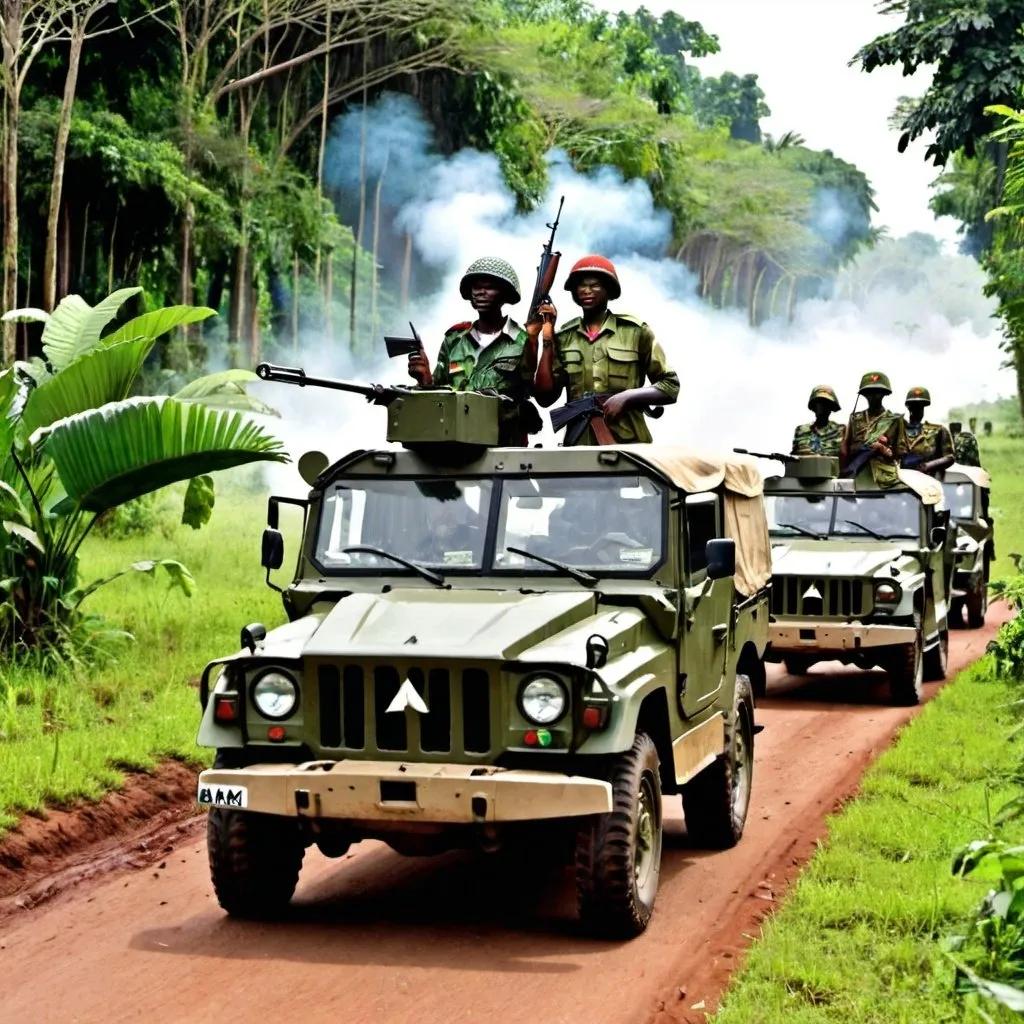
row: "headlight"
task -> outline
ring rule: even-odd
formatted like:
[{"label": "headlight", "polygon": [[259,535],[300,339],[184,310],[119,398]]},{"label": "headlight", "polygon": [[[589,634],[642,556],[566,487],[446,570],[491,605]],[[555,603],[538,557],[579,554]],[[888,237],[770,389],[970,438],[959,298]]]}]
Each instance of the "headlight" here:
[{"label": "headlight", "polygon": [[260,714],[269,719],[285,719],[294,712],[298,702],[298,686],[290,676],[280,671],[270,671],[258,676],[252,687],[252,700]]},{"label": "headlight", "polygon": [[876,601],[881,604],[892,604],[897,603],[900,597],[901,591],[899,587],[893,584],[887,583],[881,583],[876,588],[875,593]]},{"label": "headlight", "polygon": [[568,701],[566,689],[557,679],[546,676],[536,676],[525,683],[520,692],[519,699],[520,709],[525,718],[535,725],[549,725],[559,720],[565,713]]}]

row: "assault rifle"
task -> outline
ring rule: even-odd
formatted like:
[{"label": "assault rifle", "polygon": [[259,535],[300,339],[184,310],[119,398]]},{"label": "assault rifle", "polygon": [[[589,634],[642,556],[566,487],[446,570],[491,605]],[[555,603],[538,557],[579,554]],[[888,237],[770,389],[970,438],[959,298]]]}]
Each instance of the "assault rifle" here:
[{"label": "assault rifle", "polygon": [[535,284],[526,322],[529,323],[535,315],[539,305],[550,302],[550,292],[553,286],[560,259],[561,253],[553,251],[553,246],[564,202],[564,195],[560,200],[556,217],[553,223],[545,224],[552,231],[546,244],[542,248],[542,256],[538,266]]},{"label": "assault rifle", "polygon": [[268,363],[259,363],[255,371],[260,380],[293,384],[301,387],[310,386],[319,387],[362,395],[371,403],[386,406],[398,398],[410,393],[415,389],[397,386],[386,386],[375,384],[362,384],[330,378],[320,378],[307,375],[302,368],[280,366]]},{"label": "assault rifle", "polygon": [[779,461],[785,464],[795,463],[799,461],[800,456],[788,455],[780,453],[766,453],[751,451],[740,448],[734,448],[733,452],[737,454],[746,455],[757,458]]},{"label": "assault rifle", "polygon": [[412,355],[420,351],[422,347],[422,341],[412,322],[409,322],[412,338],[404,338],[389,336],[384,337],[387,353],[389,358]]},{"label": "assault rifle", "polygon": [[[589,425],[599,446],[612,445],[617,444],[604,419],[603,408],[609,394],[585,393],[581,398],[554,409],[550,414],[553,431],[557,432],[566,427],[565,447],[575,446]],[[652,418],[657,418],[664,414],[664,407],[656,406],[643,409],[644,413]]]}]

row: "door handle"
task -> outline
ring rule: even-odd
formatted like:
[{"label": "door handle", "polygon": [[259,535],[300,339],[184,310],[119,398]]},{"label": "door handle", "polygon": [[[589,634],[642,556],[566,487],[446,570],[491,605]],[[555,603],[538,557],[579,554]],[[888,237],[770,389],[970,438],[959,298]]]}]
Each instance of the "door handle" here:
[{"label": "door handle", "polygon": [[718,643],[722,643],[726,638],[728,634],[728,623],[721,623],[712,627],[712,634],[717,644]]}]

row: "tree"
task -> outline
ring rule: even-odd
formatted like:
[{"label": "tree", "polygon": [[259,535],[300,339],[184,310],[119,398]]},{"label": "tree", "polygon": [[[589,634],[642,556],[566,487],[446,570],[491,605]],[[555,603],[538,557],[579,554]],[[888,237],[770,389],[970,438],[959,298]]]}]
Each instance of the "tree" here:
[{"label": "tree", "polygon": [[725,72],[718,78],[704,78],[697,85],[694,100],[695,112],[700,123],[709,125],[724,119],[729,125],[732,138],[756,144],[761,142],[760,118],[769,117],[771,113],[765,101],[765,94],[758,84],[758,75],[748,74],[741,77],[731,72]]},{"label": "tree", "polygon": [[934,66],[933,82],[919,101],[901,106],[899,152],[927,132],[935,130],[935,139],[926,150],[925,158],[943,166],[952,154],[962,149],[968,157],[975,156],[975,147],[993,127],[986,108],[994,104],[1013,104],[1024,85],[1024,42],[1021,0],[886,0],[881,5],[881,14],[904,16],[905,24],[862,47],[850,62],[859,62],[866,73],[883,66],[901,66],[905,76],[913,75],[920,67]]}]

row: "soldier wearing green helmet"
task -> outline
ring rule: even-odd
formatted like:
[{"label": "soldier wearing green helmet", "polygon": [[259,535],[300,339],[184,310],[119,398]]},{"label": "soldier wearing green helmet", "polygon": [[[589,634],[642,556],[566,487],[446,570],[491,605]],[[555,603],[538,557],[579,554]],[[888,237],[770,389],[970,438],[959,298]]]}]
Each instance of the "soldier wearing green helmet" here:
[{"label": "soldier wearing green helmet", "polygon": [[905,422],[908,450],[901,461],[904,468],[913,468],[932,475],[940,473],[955,462],[953,438],[945,426],[924,421],[924,409],[931,404],[930,393],[925,387],[914,387],[908,391],[905,402],[909,416]]},{"label": "soldier wearing green helmet", "polygon": [[539,414],[530,401],[536,367],[536,342],[529,339],[525,330],[505,314],[503,306],[520,302],[520,284],[514,268],[504,260],[493,256],[476,259],[468,268],[460,281],[460,293],[473,307],[477,319],[454,324],[445,334],[433,372],[423,348],[409,356],[408,372],[422,387],[447,386],[459,391],[493,390],[513,400],[501,415],[499,445],[522,446],[528,444],[528,435],[543,428]]},{"label": "soldier wearing green helmet", "polygon": [[848,426],[844,452],[841,458],[844,476],[853,477],[869,465],[875,485],[885,488],[897,486],[899,482],[899,466],[907,450],[907,440],[903,416],[885,409],[883,403],[885,396],[893,392],[887,375],[877,370],[862,375],[858,394],[867,400],[868,409],[852,413]]},{"label": "soldier wearing green helmet", "polygon": [[826,385],[819,385],[812,390],[808,403],[808,409],[814,413],[815,419],[814,423],[799,425],[795,431],[791,454],[798,456],[814,455],[836,457],[840,456],[845,435],[845,429],[843,425],[830,419],[831,413],[840,411],[840,405],[833,388]]}]

